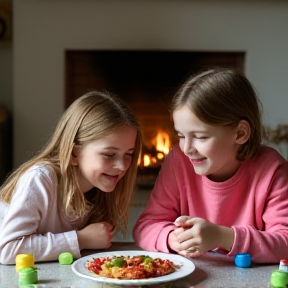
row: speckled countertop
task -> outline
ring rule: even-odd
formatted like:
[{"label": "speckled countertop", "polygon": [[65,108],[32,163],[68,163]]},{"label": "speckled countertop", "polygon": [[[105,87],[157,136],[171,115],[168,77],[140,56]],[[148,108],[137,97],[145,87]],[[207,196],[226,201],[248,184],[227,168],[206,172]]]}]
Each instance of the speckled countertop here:
[{"label": "speckled countertop", "polygon": [[[211,288],[235,288],[239,287],[260,288],[266,288],[270,287],[270,279],[272,271],[278,269],[278,265],[254,265],[250,268],[241,268],[234,266],[234,258],[212,253],[207,253],[199,258],[192,259],[196,269],[187,277],[171,282],[161,284],[151,285],[151,288]],[[113,285],[105,284],[77,276],[71,269],[71,265],[61,265],[57,262],[46,262],[44,263],[36,263],[35,266],[38,270],[38,284],[29,287],[46,288],[84,288],[116,288],[119,286]],[[18,287],[18,277],[15,269],[15,265],[0,265],[0,288],[14,288]],[[108,251],[141,250],[133,243],[114,243]],[[86,251],[82,254],[84,256],[103,251]],[[132,286],[126,286],[128,288]]]}]

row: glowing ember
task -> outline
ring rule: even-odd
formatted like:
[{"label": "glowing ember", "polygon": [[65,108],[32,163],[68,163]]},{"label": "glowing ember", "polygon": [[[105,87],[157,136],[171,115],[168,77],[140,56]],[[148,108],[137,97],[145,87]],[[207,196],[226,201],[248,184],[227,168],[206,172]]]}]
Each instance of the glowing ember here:
[{"label": "glowing ember", "polygon": [[151,163],[151,161],[149,155],[145,154],[143,158],[144,162],[143,165],[146,167],[150,165]]}]

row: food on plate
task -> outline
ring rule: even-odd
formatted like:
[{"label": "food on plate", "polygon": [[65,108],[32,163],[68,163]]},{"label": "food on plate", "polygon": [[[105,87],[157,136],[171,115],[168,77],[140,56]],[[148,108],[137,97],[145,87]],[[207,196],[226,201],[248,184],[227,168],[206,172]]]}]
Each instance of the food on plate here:
[{"label": "food on plate", "polygon": [[149,256],[144,255],[130,256],[117,256],[116,255],[109,257],[105,257],[93,258],[93,261],[86,261],[86,267],[89,271],[98,275],[102,277],[122,279],[145,279],[155,277],[163,276],[171,273],[175,271],[177,267],[173,262],[167,259],[153,258]]}]

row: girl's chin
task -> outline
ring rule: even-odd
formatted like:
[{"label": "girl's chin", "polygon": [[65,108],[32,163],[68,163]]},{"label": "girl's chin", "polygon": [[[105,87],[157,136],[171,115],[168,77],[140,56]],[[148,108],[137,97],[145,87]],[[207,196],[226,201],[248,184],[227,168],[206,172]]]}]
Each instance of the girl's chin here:
[{"label": "girl's chin", "polygon": [[195,166],[193,165],[194,170],[197,175],[206,176],[210,175],[206,172],[208,171],[205,171],[199,167],[198,168],[196,164]]},{"label": "girl's chin", "polygon": [[110,193],[114,191],[114,188],[113,190],[109,190],[105,189],[107,190],[100,190],[105,193]]},{"label": "girl's chin", "polygon": [[96,188],[100,189],[102,192],[109,193],[110,193],[114,191],[116,187],[116,184],[115,186],[111,187],[113,186],[108,187],[106,186],[100,186]]}]

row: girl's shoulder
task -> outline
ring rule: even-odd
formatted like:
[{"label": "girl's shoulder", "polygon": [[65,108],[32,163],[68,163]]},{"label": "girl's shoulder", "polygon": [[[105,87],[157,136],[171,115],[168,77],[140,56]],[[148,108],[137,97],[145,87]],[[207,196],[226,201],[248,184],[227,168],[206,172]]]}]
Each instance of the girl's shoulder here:
[{"label": "girl's shoulder", "polygon": [[177,143],[175,144],[174,144],[171,148],[169,152],[170,155],[172,155],[172,157],[182,157],[182,155],[184,159],[187,158],[188,158],[183,152],[180,147],[178,143]]},{"label": "girl's shoulder", "polygon": [[[194,173],[193,164],[192,166],[189,157],[188,157],[184,154],[179,145],[180,144],[176,144],[171,147],[171,149],[166,157],[165,155],[164,163],[165,162],[164,168],[166,173],[175,173],[182,176],[187,173]],[[161,171],[163,166],[162,164]]]},{"label": "girl's shoulder", "polygon": [[44,199],[50,199],[54,198],[57,193],[54,192],[58,190],[58,182],[57,173],[53,166],[48,164],[44,164],[40,163],[41,164],[36,164],[28,168],[20,177],[14,190],[13,195],[18,197],[14,197],[12,198],[22,199],[23,202],[25,202],[27,198],[29,203],[33,203],[34,200],[43,203],[45,202]]},{"label": "girl's shoulder", "polygon": [[57,175],[57,170],[53,165],[44,163],[38,163],[40,164],[35,164],[29,168],[28,167],[27,171],[23,173],[26,174],[40,174],[45,175],[49,177],[52,177]]},{"label": "girl's shoulder", "polygon": [[171,158],[172,161],[177,163],[181,163],[181,165],[186,164],[187,164],[192,167],[191,163],[189,159],[190,158],[186,156],[181,149],[178,143],[172,146],[167,157],[167,158]]},{"label": "girl's shoulder", "polygon": [[257,153],[256,152],[255,156],[251,159],[256,162],[261,162],[264,160],[268,162],[269,164],[270,160],[272,162],[276,162],[280,164],[287,162],[287,160],[275,149],[271,147],[267,146],[261,146]]},{"label": "girl's shoulder", "polygon": [[25,170],[19,178],[13,192],[11,201],[8,205],[14,208],[21,209],[18,207],[23,207],[27,210],[35,211],[35,209],[42,209],[43,213],[46,213],[58,200],[58,185],[57,174],[53,166],[39,163],[32,166]]},{"label": "girl's shoulder", "polygon": [[288,170],[288,163],[286,159],[275,149],[271,147],[266,146],[262,146],[258,151],[252,158],[247,161],[249,164],[250,168],[255,168],[255,170],[259,171],[268,172],[268,171],[272,172],[277,170],[280,169]]},{"label": "girl's shoulder", "polygon": [[46,182],[57,183],[58,181],[57,170],[58,169],[53,166],[49,164],[44,163],[40,163],[32,166],[27,169],[21,176],[18,183],[24,183],[35,182],[39,181],[42,182]]}]

